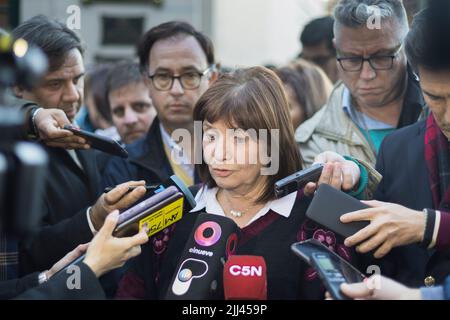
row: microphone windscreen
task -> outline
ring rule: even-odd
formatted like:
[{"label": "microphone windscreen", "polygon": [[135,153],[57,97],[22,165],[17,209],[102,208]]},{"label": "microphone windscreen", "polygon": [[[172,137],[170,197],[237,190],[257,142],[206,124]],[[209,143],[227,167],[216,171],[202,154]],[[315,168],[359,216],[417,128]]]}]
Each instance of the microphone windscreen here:
[{"label": "microphone windscreen", "polygon": [[246,256],[232,255],[225,264],[224,269],[223,281],[225,298],[227,300],[267,300],[267,283],[266,264],[264,258],[260,256]]}]

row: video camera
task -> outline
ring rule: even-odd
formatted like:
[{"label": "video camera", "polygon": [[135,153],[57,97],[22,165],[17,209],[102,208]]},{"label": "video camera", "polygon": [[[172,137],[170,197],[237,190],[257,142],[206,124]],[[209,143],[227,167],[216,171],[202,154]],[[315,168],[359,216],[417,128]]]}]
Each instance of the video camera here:
[{"label": "video camera", "polygon": [[23,110],[10,106],[12,99],[7,92],[14,86],[20,86],[30,89],[47,70],[47,60],[44,54],[38,48],[31,46],[23,39],[13,41],[9,36],[0,34],[0,232],[14,236],[21,237],[35,230],[40,222],[42,205],[39,201],[42,197],[48,159],[44,150],[37,144],[21,141],[24,135],[25,117]]}]

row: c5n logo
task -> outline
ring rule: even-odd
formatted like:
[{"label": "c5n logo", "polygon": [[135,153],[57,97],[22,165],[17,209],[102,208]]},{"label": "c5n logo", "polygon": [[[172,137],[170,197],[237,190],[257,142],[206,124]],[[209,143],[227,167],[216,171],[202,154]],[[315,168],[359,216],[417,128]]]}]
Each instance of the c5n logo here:
[{"label": "c5n logo", "polygon": [[75,290],[73,289],[80,290],[81,288],[81,271],[79,266],[75,265],[70,265],[72,266],[69,266],[66,272],[71,275],[67,278],[66,285],[69,290]]}]

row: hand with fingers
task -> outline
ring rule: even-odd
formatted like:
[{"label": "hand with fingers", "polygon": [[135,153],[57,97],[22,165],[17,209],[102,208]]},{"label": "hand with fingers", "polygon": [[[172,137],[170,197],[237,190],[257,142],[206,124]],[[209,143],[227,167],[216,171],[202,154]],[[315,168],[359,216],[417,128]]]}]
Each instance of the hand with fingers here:
[{"label": "hand with fingers", "polygon": [[35,116],[34,122],[39,138],[47,145],[51,147],[56,147],[68,149],[88,149],[91,147],[84,138],[76,136],[70,131],[62,129],[65,125],[71,125],[71,124],[66,115],[62,110],[56,109],[42,109]]},{"label": "hand with fingers", "polygon": [[[108,214],[110,212],[114,210],[121,210],[126,209],[133,205],[138,200],[144,196],[146,192],[145,181],[141,180],[142,181],[130,181],[119,185],[107,193],[102,194],[95,204],[92,207],[90,211],[90,218],[95,230],[99,230],[102,226],[104,220]],[[129,192],[129,187],[133,186],[136,187],[133,191]]]},{"label": "hand with fingers", "polygon": [[[421,300],[421,294],[420,289],[412,289],[390,279],[380,275],[374,275],[363,282],[350,284],[344,283],[341,286],[341,290],[344,295],[350,298],[360,300]],[[327,291],[327,299],[332,298]]]},{"label": "hand with fingers", "polygon": [[391,251],[392,248],[419,242],[423,241],[426,219],[426,213],[410,209],[400,205],[373,200],[371,201],[361,201],[366,204],[371,208],[352,212],[342,215],[340,219],[342,223],[349,223],[355,221],[370,221],[370,224],[353,235],[345,239],[345,245],[349,247],[357,245],[356,250],[361,253],[366,253],[375,249],[374,258],[381,258]]},{"label": "hand with fingers", "polygon": [[360,175],[360,170],[358,166],[355,162],[346,159],[335,152],[327,151],[316,156],[314,164],[321,163],[325,164],[321,175],[317,183],[309,182],[304,189],[304,194],[308,196],[312,195],[319,185],[323,183],[328,184],[339,190],[351,190],[359,183]]},{"label": "hand with fingers", "polygon": [[74,250],[65,255],[62,259],[55,263],[50,270],[46,271],[45,272],[48,280],[50,278],[72,262],[86,252],[87,249],[89,244],[83,244],[78,246],[74,249]]},{"label": "hand with fingers", "polygon": [[141,245],[145,244],[148,240],[147,231],[143,229],[138,233],[132,237],[120,238],[115,238],[112,234],[117,224],[119,216],[119,212],[115,210],[107,216],[103,226],[93,239],[88,248],[85,259],[83,261],[96,275],[98,277],[114,269],[122,267],[126,261],[140,254],[141,252]]}]

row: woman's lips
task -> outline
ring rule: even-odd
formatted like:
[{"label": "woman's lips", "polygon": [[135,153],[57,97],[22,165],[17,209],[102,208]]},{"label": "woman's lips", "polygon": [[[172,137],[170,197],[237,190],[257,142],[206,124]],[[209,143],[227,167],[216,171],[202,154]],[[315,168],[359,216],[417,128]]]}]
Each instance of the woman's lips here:
[{"label": "woman's lips", "polygon": [[213,168],[212,170],[215,176],[220,177],[227,177],[233,173],[233,171],[231,170],[219,169],[215,169]]}]

